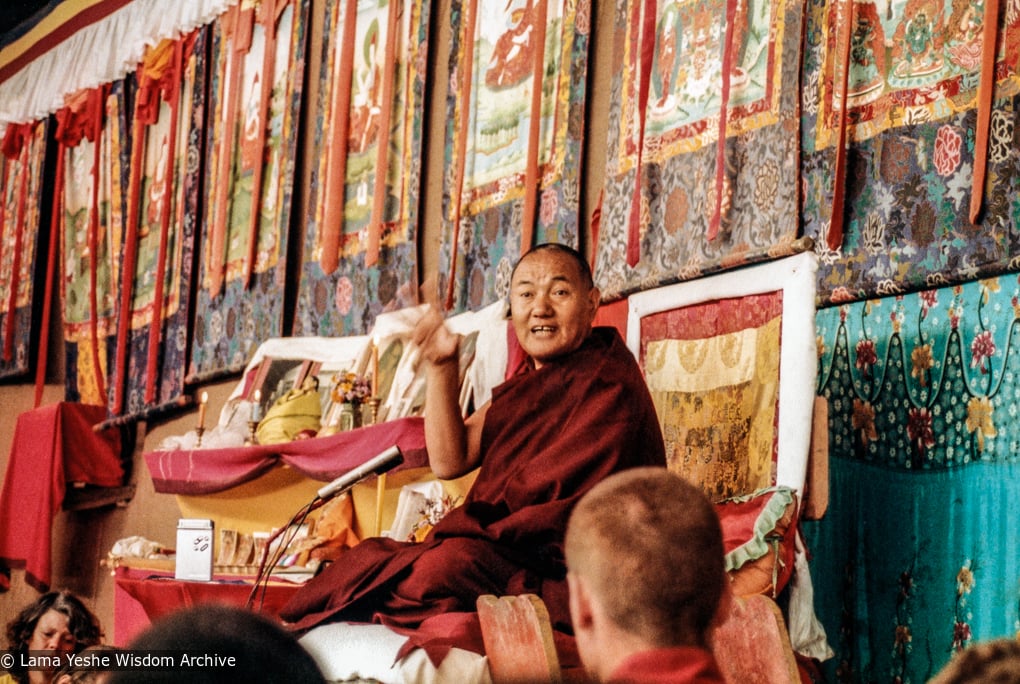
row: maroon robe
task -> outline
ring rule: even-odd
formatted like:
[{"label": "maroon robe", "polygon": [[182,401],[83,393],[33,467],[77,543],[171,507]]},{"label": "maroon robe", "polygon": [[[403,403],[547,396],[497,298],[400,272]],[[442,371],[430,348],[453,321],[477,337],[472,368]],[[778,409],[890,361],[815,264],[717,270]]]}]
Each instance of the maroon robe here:
[{"label": "maroon robe", "polygon": [[658,421],[643,377],[633,357],[614,328],[596,328],[576,352],[516,376],[496,388],[484,424],[481,445],[483,458],[479,473],[463,505],[450,511],[421,543],[400,542],[386,538],[370,538],[354,547],[296,593],[280,615],[300,631],[328,621],[379,622],[399,628],[414,628],[427,618],[454,612],[474,611],[476,598],[482,594],[537,593],[546,602],[554,627],[570,631],[562,542],[570,510],[584,493],[610,474],[636,466],[665,466],[664,448]]}]

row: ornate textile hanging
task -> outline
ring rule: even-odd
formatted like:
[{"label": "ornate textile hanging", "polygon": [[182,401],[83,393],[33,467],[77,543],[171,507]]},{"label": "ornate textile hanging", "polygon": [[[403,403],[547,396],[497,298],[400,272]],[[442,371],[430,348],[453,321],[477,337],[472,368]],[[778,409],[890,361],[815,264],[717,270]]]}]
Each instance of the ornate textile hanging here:
[{"label": "ornate textile hanging", "polygon": [[207,27],[176,40],[166,40],[148,52],[138,70],[132,129],[132,144],[124,246],[121,263],[116,352],[110,406],[113,416],[134,415],[180,401],[184,392],[184,371],[187,362],[186,347],[197,219],[205,110]]},{"label": "ornate textile hanging", "polygon": [[610,101],[608,162],[595,265],[597,282],[606,298],[617,298],[634,291],[801,251],[806,247],[799,239],[798,96],[802,3],[792,2],[674,0],[630,0],[617,4],[614,45],[618,67],[614,70]]},{"label": "ornate textile hanging", "polygon": [[294,335],[337,335],[366,333],[379,313],[412,305],[417,301],[417,248],[423,132],[425,72],[430,4],[419,1],[383,1],[329,0],[326,4],[322,67],[319,75],[320,109],[315,112],[310,217],[304,236],[303,260]]},{"label": "ornate textile hanging", "polygon": [[447,307],[456,310],[477,309],[505,295],[511,267],[521,253],[536,243],[554,241],[578,246],[581,150],[590,22],[590,4],[573,0],[515,0],[509,3],[486,0],[466,0],[452,3],[452,24],[457,27],[451,47],[446,144],[447,173],[444,179],[443,238],[440,251],[441,290],[445,293]]},{"label": "ornate textile hanging", "polygon": [[1020,518],[1014,513],[1020,490],[1020,459],[1017,447],[1016,408],[1020,395],[1020,281],[1014,273],[964,285],[831,307],[816,314],[819,357],[818,394],[828,399],[830,462],[833,495],[823,521],[804,524],[811,553],[815,606],[837,655],[830,667],[841,672],[841,681],[926,681],[948,661],[953,652],[977,641],[1016,635],[1020,562],[1014,544],[1020,533]]},{"label": "ornate textile hanging", "polygon": [[[1015,270],[1018,256],[1018,165],[1013,143],[1020,78],[1020,13],[1015,4],[957,0],[895,0],[883,1],[812,0],[807,3],[803,75],[803,219],[805,231],[823,244],[819,294],[823,301],[838,302],[908,291]],[[843,164],[834,164],[840,139],[846,140]],[[843,169],[845,180],[835,177],[835,169]]]},{"label": "ornate textile hanging", "polygon": [[58,154],[63,156],[61,177],[57,179],[56,189],[63,197],[60,215],[54,219],[60,231],[62,263],[61,280],[66,358],[66,397],[68,401],[105,405],[108,399],[107,390],[115,327],[115,301],[120,272],[119,254],[124,233],[128,155],[127,117],[124,80],[80,93],[69,99],[68,105],[56,113]]},{"label": "ornate textile hanging", "polygon": [[194,382],[242,369],[260,341],[282,335],[288,235],[292,205],[294,170],[309,0],[243,0],[212,23],[204,200],[199,253],[199,279],[195,304],[195,323],[187,381]]},{"label": "ornate textile hanging", "polygon": [[38,300],[36,290],[38,267],[46,262],[39,260],[39,245],[46,245],[42,221],[49,214],[43,210],[43,178],[46,155],[48,125],[44,120],[29,123],[8,125],[3,137],[0,161],[0,378],[22,377],[28,373],[32,362],[30,355],[32,341],[39,333],[37,326],[44,323],[33,316],[33,310]]}]

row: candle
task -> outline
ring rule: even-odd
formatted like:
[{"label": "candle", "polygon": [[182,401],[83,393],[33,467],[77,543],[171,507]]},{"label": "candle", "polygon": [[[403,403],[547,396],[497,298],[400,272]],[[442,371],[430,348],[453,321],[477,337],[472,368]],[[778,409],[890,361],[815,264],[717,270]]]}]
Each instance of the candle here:
[{"label": "candle", "polygon": [[206,413],[208,398],[208,393],[203,390],[200,399],[197,427],[200,428],[204,428],[205,415]]},{"label": "candle", "polygon": [[374,399],[378,397],[379,350],[378,337],[373,338],[372,346],[371,365],[371,395]]},{"label": "candle", "polygon": [[257,388],[254,393],[253,402],[251,412],[251,421],[256,422],[260,420],[261,398],[261,391]]}]

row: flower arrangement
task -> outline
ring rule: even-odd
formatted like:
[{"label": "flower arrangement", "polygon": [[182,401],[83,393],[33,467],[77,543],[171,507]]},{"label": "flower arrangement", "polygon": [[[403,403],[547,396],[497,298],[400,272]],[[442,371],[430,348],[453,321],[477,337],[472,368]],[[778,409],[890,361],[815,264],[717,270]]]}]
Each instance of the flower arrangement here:
[{"label": "flower arrangement", "polygon": [[332,401],[339,403],[361,404],[371,396],[371,386],[369,380],[350,371],[345,370],[335,374],[333,378]]}]

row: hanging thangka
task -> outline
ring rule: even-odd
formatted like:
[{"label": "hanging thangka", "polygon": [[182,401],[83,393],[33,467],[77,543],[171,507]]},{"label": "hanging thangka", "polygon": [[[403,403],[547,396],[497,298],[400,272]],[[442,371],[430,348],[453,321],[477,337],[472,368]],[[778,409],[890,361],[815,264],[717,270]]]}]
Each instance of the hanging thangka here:
[{"label": "hanging thangka", "polygon": [[183,396],[188,317],[200,178],[200,158],[203,140],[207,27],[175,40],[167,39],[146,53],[137,71],[125,232],[121,262],[116,352],[110,373],[110,410],[113,415],[136,415],[177,401]]},{"label": "hanging thangka", "polygon": [[304,238],[303,262],[293,334],[331,336],[367,333],[377,314],[417,303],[416,237],[420,193],[425,71],[430,3],[419,0],[327,0],[323,38],[322,65],[319,75],[320,108],[315,113],[309,219]]},{"label": "hanging thangka", "polygon": [[1018,182],[1020,163],[1014,140],[1020,87],[1020,3],[1002,0],[884,0],[880,2],[811,0],[807,5],[804,69],[803,158],[805,232],[820,237],[819,295],[823,301],[838,302],[919,289],[1014,270],[1020,253]]},{"label": "hanging thangka", "polygon": [[451,7],[452,25],[456,26],[451,47],[443,207],[443,234],[440,252],[441,288],[449,310],[476,310],[506,295],[510,271],[517,258],[537,242],[557,242],[578,246],[580,175],[591,8],[588,0],[456,0]]},{"label": "hanging thangka", "polygon": [[35,291],[37,268],[44,262],[38,248],[42,241],[42,219],[49,214],[43,211],[43,177],[48,126],[45,121],[8,124],[3,137],[0,161],[0,378],[22,377],[30,371],[32,338],[40,332],[33,327],[39,322],[33,319],[33,308],[39,297]]},{"label": "hanging thangka", "polygon": [[107,381],[113,349],[115,324],[115,300],[120,270],[118,255],[122,244],[126,194],[128,144],[124,80],[76,93],[68,99],[66,106],[56,113],[58,149],[56,192],[61,193],[61,207],[54,219],[61,238],[62,271],[61,275],[66,361],[65,394],[67,401],[107,405]]},{"label": "hanging thangka", "polygon": [[607,299],[671,281],[692,279],[722,269],[783,256],[807,248],[797,238],[799,224],[798,97],[802,4],[791,0],[630,0],[617,4],[612,78],[606,183],[597,240],[596,279]]},{"label": "hanging thangka", "polygon": [[287,251],[304,62],[308,0],[243,0],[215,20],[212,26],[204,201],[195,319],[188,382],[195,382],[242,369],[260,342],[282,334]]}]

